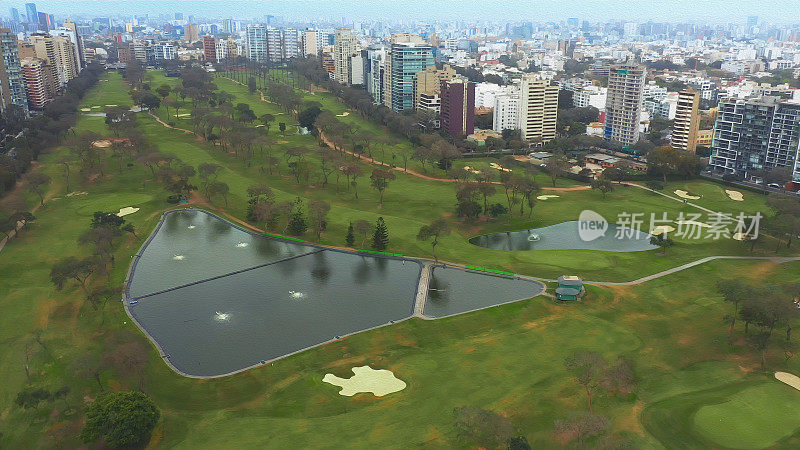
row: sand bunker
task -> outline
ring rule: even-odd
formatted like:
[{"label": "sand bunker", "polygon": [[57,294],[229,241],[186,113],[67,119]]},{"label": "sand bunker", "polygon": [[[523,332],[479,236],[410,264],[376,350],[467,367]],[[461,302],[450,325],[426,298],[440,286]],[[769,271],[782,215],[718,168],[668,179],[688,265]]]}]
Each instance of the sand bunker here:
[{"label": "sand bunker", "polygon": [[752,240],[751,236],[746,233],[739,232],[735,233],[731,236],[733,240],[741,241]]},{"label": "sand bunker", "polygon": [[800,377],[789,373],[783,372],[775,372],[775,378],[784,383],[800,391]]},{"label": "sand bunker", "polygon": [[113,104],[108,104],[104,106],[108,107],[116,107],[119,105]]},{"label": "sand bunker", "polygon": [[505,168],[496,163],[490,163],[490,167],[492,167],[492,168],[506,172],[510,172],[513,170]]},{"label": "sand bunker", "polygon": [[139,211],[140,208],[130,207],[125,207],[120,209],[118,213],[116,214],[118,217],[122,217]]},{"label": "sand bunker", "polygon": [[81,108],[80,111],[85,112],[90,112],[91,110],[91,108]]},{"label": "sand bunker", "polygon": [[345,117],[349,115],[350,113],[347,111],[344,112],[335,116],[340,117]]},{"label": "sand bunker", "polygon": [[481,172],[481,171],[474,169],[469,166],[464,166],[463,168],[464,170],[474,174],[480,174]]},{"label": "sand bunker", "polygon": [[107,148],[112,146],[112,142],[108,140],[97,140],[99,141],[94,141],[92,144],[93,147],[98,148]]},{"label": "sand bunker", "polygon": [[658,225],[649,233],[655,236],[660,235],[665,233],[669,233],[674,232],[676,228],[669,225]]},{"label": "sand bunker", "polygon": [[742,192],[730,190],[725,190],[726,194],[728,195],[731,200],[738,201],[742,201],[744,200]]},{"label": "sand bunker", "polygon": [[83,191],[79,191],[77,192],[73,192],[66,194],[66,197],[70,197],[77,196],[86,195],[89,193],[84,191]]},{"label": "sand bunker", "polygon": [[177,117],[184,117],[191,116],[191,113],[180,113],[182,114],[178,114]]},{"label": "sand bunker", "polygon": [[679,225],[695,226],[703,228],[709,228],[712,226],[710,225],[705,223],[692,220],[676,220],[675,223]]},{"label": "sand bunker", "polygon": [[559,197],[559,195],[541,195],[536,197],[539,200],[546,200]]},{"label": "sand bunker", "polygon": [[352,396],[359,393],[370,392],[379,397],[405,389],[406,383],[394,376],[393,372],[382,369],[376,370],[368,366],[353,367],[352,370],[355,375],[348,379],[341,378],[329,373],[324,376],[323,382],[342,387],[339,394],[345,396]]},{"label": "sand bunker", "polygon": [[702,197],[690,195],[687,191],[681,190],[675,190],[674,193],[678,196],[685,199],[696,200],[701,198]]},{"label": "sand bunker", "polygon": [[98,105],[99,106],[93,106],[90,108],[94,109],[98,109],[102,107]]}]

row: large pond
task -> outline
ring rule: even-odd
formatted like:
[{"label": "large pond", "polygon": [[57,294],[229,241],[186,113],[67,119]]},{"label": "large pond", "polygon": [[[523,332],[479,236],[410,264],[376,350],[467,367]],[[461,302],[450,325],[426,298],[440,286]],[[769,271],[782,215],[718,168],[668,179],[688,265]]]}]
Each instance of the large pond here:
[{"label": "large pond", "polygon": [[631,252],[652,250],[658,247],[650,244],[650,234],[641,231],[619,226],[612,223],[608,223],[608,228],[604,235],[590,241],[583,240],[579,235],[578,221],[569,221],[549,226],[535,229],[510,232],[503,232],[473,237],[468,242],[479,246],[497,250],[515,251],[538,250],[595,250],[617,252]]},{"label": "large pond", "polygon": [[[412,313],[421,265],[415,261],[365,256],[280,241],[252,235],[202,211],[168,213],[132,273],[131,292],[147,292],[129,301],[129,312],[139,325],[151,335],[176,369],[191,376],[219,376],[259,364],[345,335],[408,318]],[[174,259],[173,253],[183,255],[184,259]]]},{"label": "large pond", "polygon": [[[134,262],[128,283],[127,312],[159,347],[163,355],[176,370],[186,375],[204,377],[223,376],[355,333],[412,317],[422,264],[414,259],[373,256],[266,237],[251,233],[204,211],[187,209],[167,213]],[[451,268],[437,268],[432,272],[430,299],[424,306],[423,314],[435,319],[538,295],[543,287],[538,283]]]},{"label": "large pond", "polygon": [[439,318],[454,315],[533,297],[537,296],[544,292],[544,285],[540,283],[516,278],[489,274],[467,270],[437,266],[433,268],[430,278],[428,298],[424,307],[424,316]]}]

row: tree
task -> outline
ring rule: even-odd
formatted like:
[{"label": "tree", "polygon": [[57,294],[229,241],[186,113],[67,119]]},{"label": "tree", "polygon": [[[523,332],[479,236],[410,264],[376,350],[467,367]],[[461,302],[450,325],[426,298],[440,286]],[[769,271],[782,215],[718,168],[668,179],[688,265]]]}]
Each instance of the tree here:
[{"label": "tree", "polygon": [[584,351],[573,354],[565,359],[565,366],[567,370],[583,387],[587,395],[589,412],[593,413],[593,395],[602,385],[605,379],[605,375],[607,368],[607,364],[602,355],[596,352]]},{"label": "tree", "polygon": [[286,128],[286,124],[283,122],[279,122],[279,130],[283,136],[284,132],[285,134]]},{"label": "tree", "polygon": [[388,247],[389,239],[388,228],[385,223],[383,217],[379,217],[377,221],[374,229],[372,245],[373,248],[380,251],[386,250]]},{"label": "tree", "polygon": [[14,402],[17,406],[27,409],[30,408],[38,409],[39,404],[44,401],[48,401],[52,400],[52,394],[46,389],[39,387],[35,388],[31,386],[26,386],[17,395]]},{"label": "tree", "polygon": [[371,182],[371,186],[379,192],[379,205],[382,206],[383,194],[390,181],[395,179],[395,175],[390,171],[377,168],[373,170],[373,171],[370,177]]},{"label": "tree", "polygon": [[62,290],[67,281],[74,280],[78,282],[86,295],[89,295],[86,284],[87,280],[96,269],[96,261],[92,258],[79,259],[75,257],[67,257],[56,262],[52,268],[50,274],[50,280],[55,286],[57,290]]},{"label": "tree", "polygon": [[666,255],[668,248],[674,245],[674,241],[670,238],[665,236],[667,234],[663,232],[657,235],[651,236],[650,241],[650,245],[657,246],[661,248],[664,255]]},{"label": "tree", "polygon": [[108,446],[113,448],[130,447],[138,445],[144,445],[149,441],[151,433],[160,418],[160,411],[152,400],[145,393],[132,391],[128,392],[105,393],[100,395],[88,406],[86,414],[87,418],[80,435],[81,439],[87,443],[96,441],[102,438]]},{"label": "tree", "polygon": [[438,244],[439,238],[448,235],[450,231],[449,225],[445,219],[439,218],[434,221],[429,225],[423,225],[420,229],[417,235],[417,239],[421,241],[426,241],[431,240],[432,252],[436,263],[438,263],[438,259],[435,252],[435,249]]},{"label": "tree", "polygon": [[355,242],[355,238],[354,229],[352,222],[350,222],[348,228],[346,236],[346,242],[347,246],[352,248]]},{"label": "tree", "polygon": [[547,159],[545,163],[545,168],[551,176],[552,183],[555,188],[557,179],[563,175],[569,167],[569,163],[563,156],[559,155],[554,155]]},{"label": "tree", "polygon": [[680,155],[678,151],[669,146],[664,146],[652,151],[648,152],[647,156],[648,172],[653,175],[662,177],[665,184],[667,183],[667,176],[677,165]]},{"label": "tree", "polygon": [[115,213],[108,213],[100,211],[96,211],[93,215],[91,222],[91,228],[108,227],[119,229],[125,222],[124,218],[119,216]]},{"label": "tree", "polygon": [[736,279],[732,280],[722,280],[717,283],[717,289],[722,295],[725,302],[732,303],[734,307],[734,313],[730,317],[731,321],[729,331],[729,336],[733,335],[736,319],[739,314],[739,307],[741,303],[755,295],[754,291],[751,287],[740,280]]},{"label": "tree", "polygon": [[165,99],[169,96],[172,91],[171,86],[167,84],[163,84],[156,89],[156,93],[160,96]]},{"label": "tree", "polygon": [[298,197],[292,206],[292,211],[287,226],[287,230],[292,235],[299,236],[304,235],[308,228],[308,223],[302,208],[302,200]]},{"label": "tree", "polygon": [[205,198],[210,201],[210,195],[209,188],[210,184],[216,182],[218,176],[222,169],[222,166],[214,163],[202,163],[198,165],[197,171],[201,181],[201,186],[203,189]]},{"label": "tree", "polygon": [[565,444],[577,442],[576,448],[587,448],[586,441],[592,437],[605,432],[610,426],[609,420],[602,415],[583,412],[571,414],[567,419],[557,420],[554,423],[554,430],[560,443]]},{"label": "tree", "polygon": [[100,390],[103,391],[100,374],[102,369],[101,361],[93,354],[85,353],[76,357],[70,367],[72,371],[77,376],[81,378],[93,378],[97,383]]},{"label": "tree", "polygon": [[37,195],[40,199],[40,205],[44,207],[44,188],[50,184],[52,180],[47,174],[39,172],[31,172],[25,177],[26,187],[28,191]]},{"label": "tree", "polygon": [[607,193],[613,191],[613,186],[610,180],[604,179],[596,179],[592,180],[591,185],[591,189],[600,191],[603,195],[604,200]]},{"label": "tree", "polygon": [[359,233],[362,237],[361,248],[363,248],[366,242],[367,237],[369,233],[372,229],[372,224],[365,220],[358,220],[355,225],[355,229],[357,233]]},{"label": "tree", "polygon": [[472,445],[488,449],[494,449],[502,445],[507,444],[509,440],[513,438],[515,434],[515,430],[513,425],[508,418],[492,411],[470,406],[455,408],[454,413],[456,417],[456,422],[455,427],[458,438],[472,446]]},{"label": "tree", "polygon": [[646,182],[646,186],[650,189],[655,191],[659,191],[664,189],[665,185],[664,183],[658,180],[649,180]]},{"label": "tree", "polygon": [[255,92],[257,89],[256,83],[256,79],[252,76],[248,78],[248,89],[251,94]]},{"label": "tree", "polygon": [[315,234],[318,242],[320,241],[322,232],[327,228],[327,215],[331,207],[329,203],[321,200],[311,200],[308,202],[309,216],[311,223],[311,227]]},{"label": "tree", "polygon": [[228,204],[227,196],[229,192],[229,187],[226,183],[218,181],[209,184],[208,189],[209,193],[209,197],[211,197],[219,195],[223,197],[225,202],[225,205],[227,208]]}]

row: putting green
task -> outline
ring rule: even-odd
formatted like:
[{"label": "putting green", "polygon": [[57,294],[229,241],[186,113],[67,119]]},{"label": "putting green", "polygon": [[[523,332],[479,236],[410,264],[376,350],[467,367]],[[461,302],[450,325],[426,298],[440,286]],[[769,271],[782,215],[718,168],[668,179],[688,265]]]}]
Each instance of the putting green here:
[{"label": "putting green", "polygon": [[732,396],[726,402],[702,407],[694,414],[694,425],[696,430],[705,437],[721,446],[740,449],[763,448],[771,446],[780,440],[794,433],[800,426],[800,392],[779,382],[769,382],[745,389]]},{"label": "putting green", "polygon": [[95,211],[116,212],[121,208],[129,205],[133,206],[137,206],[152,200],[152,196],[148,194],[132,193],[129,194],[121,193],[119,194],[105,194],[89,195],[77,197],[72,197],[70,201],[73,202],[74,208],[80,215],[91,216]]}]

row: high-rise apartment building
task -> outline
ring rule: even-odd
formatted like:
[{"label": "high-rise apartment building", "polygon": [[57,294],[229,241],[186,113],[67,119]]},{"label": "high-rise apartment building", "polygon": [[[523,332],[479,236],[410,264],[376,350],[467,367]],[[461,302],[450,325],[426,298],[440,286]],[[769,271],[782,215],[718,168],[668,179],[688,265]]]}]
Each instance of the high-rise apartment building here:
[{"label": "high-rise apartment building", "polygon": [[317,56],[321,50],[320,45],[318,45],[319,39],[319,31],[311,29],[307,29],[302,32],[302,52],[304,56]]},{"label": "high-rise apartment building", "polygon": [[441,128],[451,136],[455,138],[463,138],[474,133],[475,89],[475,84],[463,78],[455,78],[441,83],[441,114],[440,118]]},{"label": "high-rise apartment building", "polygon": [[300,30],[293,28],[283,28],[281,36],[281,57],[283,60],[300,56],[301,52],[300,41]]},{"label": "high-rise apartment building", "polygon": [[556,126],[558,111],[558,86],[551,84],[550,80],[541,79],[535,74],[525,74],[522,78],[520,85],[519,117],[518,122],[522,139],[545,144],[556,137]]},{"label": "high-rise apartment building", "polygon": [[697,144],[697,136],[699,129],[699,104],[700,96],[698,92],[691,90],[686,90],[679,93],[672,132],[671,144],[673,148],[688,152],[695,153]]},{"label": "high-rise apartment building", "polygon": [[414,82],[417,73],[435,64],[431,46],[419,37],[420,43],[415,39],[410,39],[406,42],[400,42],[395,39],[393,34],[393,42],[391,46],[390,67],[390,75],[391,107],[394,111],[398,112],[414,108]]},{"label": "high-rise apartment building", "polygon": [[239,56],[239,49],[234,39],[230,37],[225,41],[226,45],[226,52],[225,57],[232,60]]},{"label": "high-rise apartment building", "polygon": [[27,99],[18,50],[16,36],[10,29],[0,28],[0,52],[3,74],[0,78],[0,90],[5,91],[2,95],[4,103],[3,110],[8,106],[6,99],[12,104],[19,106],[26,112],[28,111]]},{"label": "high-rise apartment building", "polygon": [[800,148],[800,104],[783,101],[779,97],[765,96],[740,99],[725,99],[719,103],[712,141],[712,149],[709,165],[713,170],[722,173],[732,173],[749,180],[757,176],[760,170],[782,167],[795,168],[795,180],[800,181],[797,170],[798,152]]},{"label": "high-rise apartment building", "polygon": [[267,27],[266,31],[268,60],[272,62],[277,62],[283,60],[283,34],[281,29],[273,27]]},{"label": "high-rise apartment building", "polygon": [[247,53],[247,58],[257,62],[264,62],[268,61],[267,30],[265,26],[261,25],[252,25],[247,27],[246,31]]},{"label": "high-rise apartment building", "polygon": [[[56,45],[52,36],[45,34],[35,34],[29,37],[29,41],[33,47],[37,59],[41,61],[41,69],[37,68],[35,70],[43,70],[47,75],[44,79],[51,100],[56,92],[61,86],[64,79],[63,73],[64,69],[58,65],[59,60],[56,56]],[[29,105],[32,105],[31,100],[29,95]]]},{"label": "high-rise apartment building", "polygon": [[351,84],[351,60],[353,56],[360,55],[360,44],[357,38],[349,28],[342,27],[337,29],[334,40],[334,50],[333,57],[335,65],[334,72],[334,79],[340,83],[345,84]]},{"label": "high-rise apartment building", "polygon": [[210,35],[204,35],[202,38],[204,61],[212,61],[216,62],[218,60],[217,51],[217,39]]},{"label": "high-rise apartment building", "polygon": [[423,95],[427,99],[434,95],[440,95],[442,84],[455,78],[458,74],[450,66],[445,64],[442,69],[438,69],[434,66],[429,66],[417,73],[414,79],[414,107],[419,109]]},{"label": "high-rise apartment building", "polygon": [[626,146],[633,146],[639,139],[639,133],[640,117],[643,99],[643,92],[646,73],[644,67],[629,65],[612,66],[609,72],[606,105],[606,116],[604,132],[604,140],[611,142],[616,142]]},{"label": "high-rise apartment building", "polygon": [[55,29],[51,34],[58,34],[64,36],[69,37],[72,43],[75,45],[77,53],[77,57],[79,64],[79,71],[86,67],[85,47],[83,39],[79,32],[76,24],[69,19],[67,19],[64,23],[62,28]]},{"label": "high-rise apartment building", "polygon": [[53,39],[56,62],[56,68],[60,85],[65,86],[68,82],[79,74],[80,70],[80,65],[78,57],[78,53],[76,47],[69,38],[62,36],[54,36]]},{"label": "high-rise apartment building", "polygon": [[384,83],[387,53],[387,49],[385,45],[381,44],[371,45],[367,50],[367,57],[365,63],[365,72],[364,74],[366,90],[371,96],[375,104],[384,104],[384,99],[385,87]]},{"label": "high-rise apartment building", "polygon": [[24,78],[28,104],[31,109],[41,109],[49,102],[53,99],[54,94],[52,87],[51,75],[47,69],[46,65],[41,59],[35,58],[27,58],[21,61],[23,80]]}]

